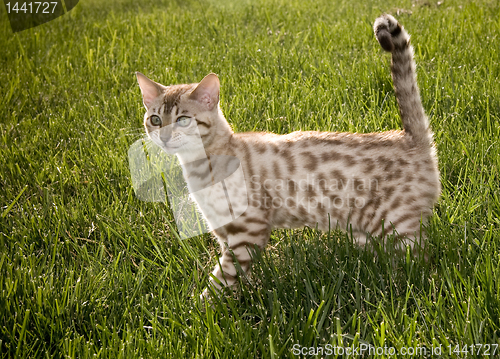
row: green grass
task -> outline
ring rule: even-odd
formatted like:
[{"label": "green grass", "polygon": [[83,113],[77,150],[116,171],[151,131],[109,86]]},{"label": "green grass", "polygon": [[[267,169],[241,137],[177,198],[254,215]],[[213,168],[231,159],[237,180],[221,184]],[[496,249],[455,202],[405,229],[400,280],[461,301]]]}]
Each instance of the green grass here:
[{"label": "green grass", "polygon": [[[443,346],[443,357],[449,357],[447,345],[500,344],[500,147],[498,141],[500,133],[500,6],[498,1],[417,1],[279,0],[174,1],[83,1],[69,14],[41,26],[12,35],[5,10],[0,10],[0,154],[0,352],[2,357],[111,358],[153,357],[192,358],[294,358],[293,346],[366,345],[396,347]],[[257,253],[251,283],[243,284],[236,294],[203,310],[196,298],[206,284],[218,247],[209,235],[180,241],[167,205],[141,202],[134,197],[127,160],[127,148],[142,135],[143,106],[134,74],[137,70],[165,84],[195,82],[211,71],[219,74],[222,83],[221,106],[236,131],[263,130],[284,133],[299,129],[367,132],[401,128],[389,72],[389,56],[381,51],[370,29],[375,18],[383,12],[394,13],[402,9],[398,18],[413,36],[422,98],[436,136],[443,190],[429,227],[429,263],[407,256],[395,258],[390,249],[375,256],[353,244],[344,233],[321,233],[314,230],[274,231],[266,252]],[[461,353],[450,357],[482,357]]]}]

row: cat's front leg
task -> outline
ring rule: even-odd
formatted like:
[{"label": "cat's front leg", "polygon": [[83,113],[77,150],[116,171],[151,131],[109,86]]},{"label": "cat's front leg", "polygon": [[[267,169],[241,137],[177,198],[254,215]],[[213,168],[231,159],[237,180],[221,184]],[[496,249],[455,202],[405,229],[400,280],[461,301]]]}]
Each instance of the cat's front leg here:
[{"label": "cat's front leg", "polygon": [[[235,254],[233,257],[233,252],[227,248],[226,249],[218,260],[218,263],[213,270],[209,279],[210,281],[209,285],[218,296],[222,293],[224,287],[231,288],[237,283],[238,273],[236,262],[237,261],[243,273],[247,273],[249,271],[251,263],[251,249],[246,246],[240,248],[248,254],[239,258]],[[203,292],[202,297],[210,297],[209,287],[206,287]]]},{"label": "cat's front leg", "polygon": [[[269,240],[270,230],[269,224],[264,219],[257,221],[254,217],[251,224],[242,220],[238,222],[233,222],[225,226],[214,231],[219,240],[221,246],[222,254],[210,277],[210,285],[215,293],[219,294],[224,287],[232,287],[236,284],[239,270],[237,268],[236,261],[244,274],[248,273],[250,269],[252,258],[252,251],[256,249],[263,249]],[[207,286],[203,292],[202,297],[207,298],[210,294],[210,290]]]}]

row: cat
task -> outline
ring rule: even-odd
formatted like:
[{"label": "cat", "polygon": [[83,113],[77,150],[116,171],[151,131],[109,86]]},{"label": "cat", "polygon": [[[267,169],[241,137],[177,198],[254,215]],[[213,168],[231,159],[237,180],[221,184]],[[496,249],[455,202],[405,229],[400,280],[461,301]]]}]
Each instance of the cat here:
[{"label": "cat", "polygon": [[[388,234],[395,234],[401,246],[414,246],[414,242],[426,237],[421,225],[430,215],[440,193],[440,183],[436,151],[430,126],[422,105],[416,79],[415,63],[409,35],[393,16],[383,14],[374,22],[374,33],[382,48],[392,54],[392,78],[404,130],[362,134],[350,133],[299,131],[284,135],[269,133],[233,133],[219,106],[220,82],[213,72],[196,84],[164,86],[149,79],[141,73],[136,73],[146,109],[144,124],[146,131],[153,141],[168,153],[177,155],[183,169],[185,179],[191,191],[213,183],[213,175],[225,170],[223,164],[212,163],[216,156],[230,156],[238,159],[244,176],[223,191],[230,191],[231,203],[237,206],[239,201],[246,206],[231,222],[218,225],[214,218],[228,215],[227,208],[219,210],[220,193],[193,197],[219,242],[222,254],[210,278],[210,285],[215,293],[236,283],[238,272],[235,259],[245,274],[250,269],[252,248],[265,248],[273,228],[317,227],[322,230],[337,228],[348,229],[361,246],[372,236],[384,238]],[[203,299],[211,294],[208,286],[202,294]]]}]

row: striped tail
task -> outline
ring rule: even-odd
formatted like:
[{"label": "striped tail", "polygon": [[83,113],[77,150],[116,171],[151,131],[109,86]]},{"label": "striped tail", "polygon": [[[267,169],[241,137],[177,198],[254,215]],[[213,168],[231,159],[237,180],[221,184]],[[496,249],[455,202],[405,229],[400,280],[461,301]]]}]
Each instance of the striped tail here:
[{"label": "striped tail", "polygon": [[432,133],[429,127],[429,122],[423,108],[418,87],[416,80],[416,67],[413,56],[413,48],[410,43],[410,37],[403,27],[395,18],[390,15],[385,14],[376,19],[374,26],[374,32],[377,39],[383,49],[392,53],[392,61],[391,68],[394,87],[405,132],[418,144],[432,144]]}]

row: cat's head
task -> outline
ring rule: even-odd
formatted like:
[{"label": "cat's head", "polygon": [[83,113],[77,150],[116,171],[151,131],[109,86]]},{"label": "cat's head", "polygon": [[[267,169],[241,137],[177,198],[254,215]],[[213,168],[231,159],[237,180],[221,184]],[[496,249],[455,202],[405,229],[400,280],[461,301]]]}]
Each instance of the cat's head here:
[{"label": "cat's head", "polygon": [[147,111],[144,117],[144,125],[147,133],[151,139],[168,153],[181,155],[185,153],[207,149],[232,132],[219,107],[219,98],[220,84],[217,75],[212,73],[206,76],[200,83],[165,86],[151,80],[137,71],[137,78],[143,97],[143,102]]}]

